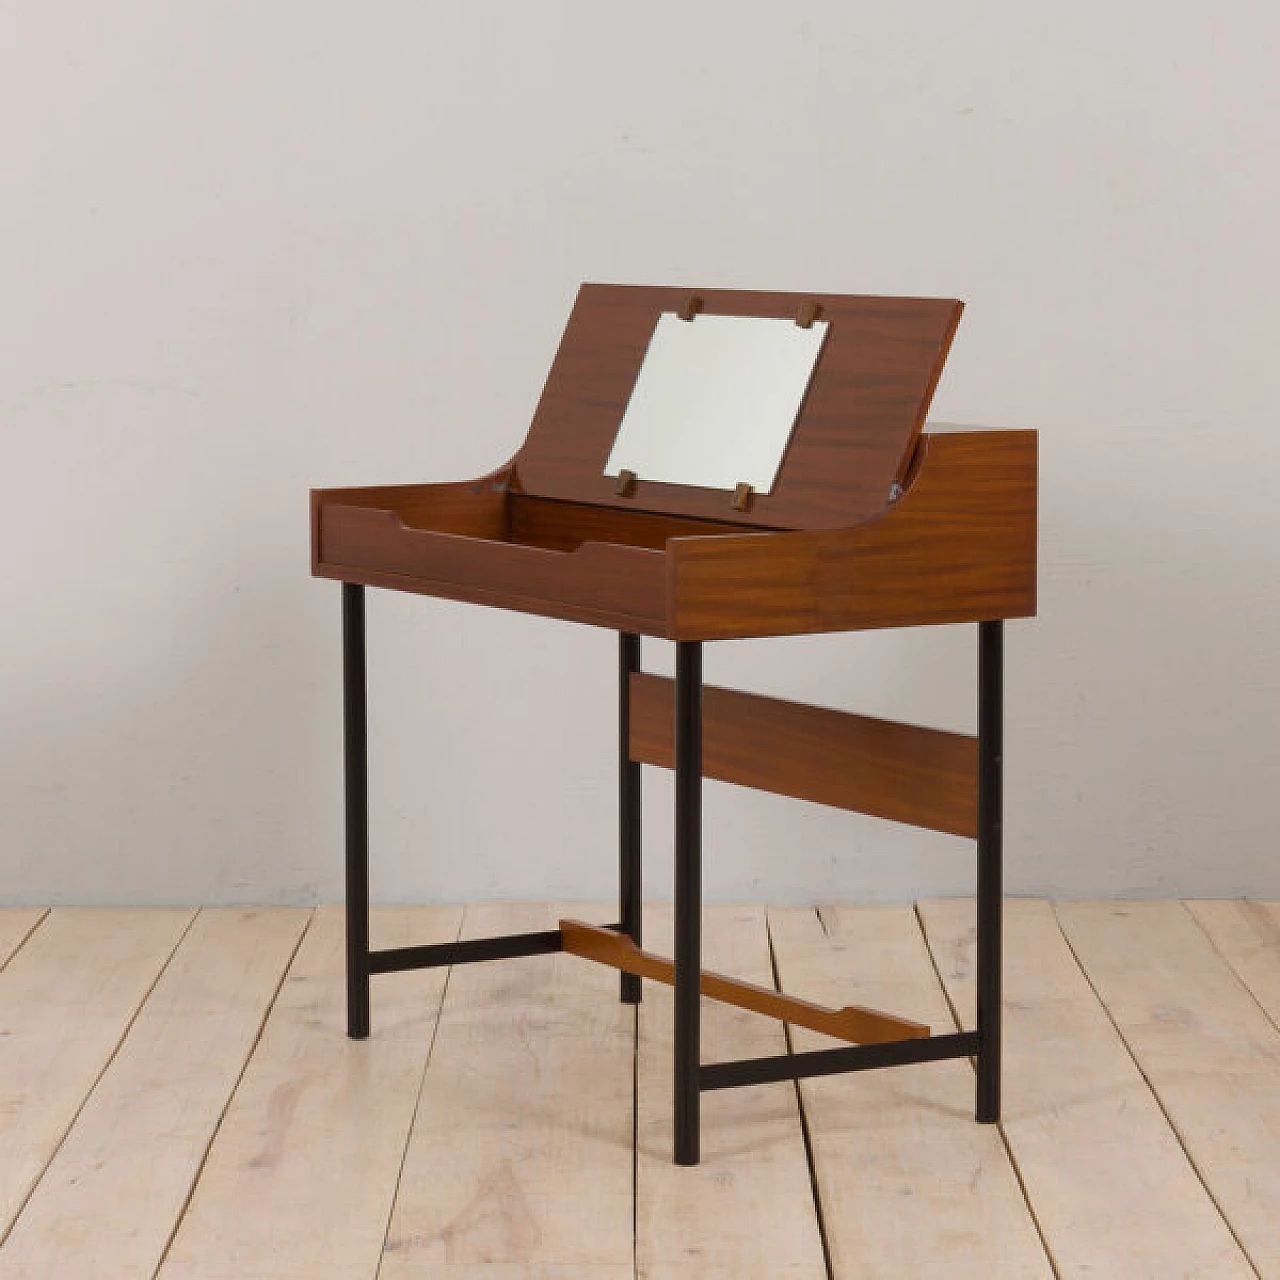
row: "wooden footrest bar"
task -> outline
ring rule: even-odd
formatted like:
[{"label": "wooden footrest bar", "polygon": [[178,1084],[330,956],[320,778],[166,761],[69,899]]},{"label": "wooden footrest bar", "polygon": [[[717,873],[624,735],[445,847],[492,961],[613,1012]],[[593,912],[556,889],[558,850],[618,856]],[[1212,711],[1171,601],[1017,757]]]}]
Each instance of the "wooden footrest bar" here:
[{"label": "wooden footrest bar", "polygon": [[[931,1032],[928,1026],[859,1006],[849,1006],[835,1010],[750,983],[703,970],[700,987],[702,995],[862,1046],[928,1038]],[[671,961],[638,948],[628,936],[575,920],[560,921],[562,950],[621,970],[670,985],[674,984],[674,966]]]}]

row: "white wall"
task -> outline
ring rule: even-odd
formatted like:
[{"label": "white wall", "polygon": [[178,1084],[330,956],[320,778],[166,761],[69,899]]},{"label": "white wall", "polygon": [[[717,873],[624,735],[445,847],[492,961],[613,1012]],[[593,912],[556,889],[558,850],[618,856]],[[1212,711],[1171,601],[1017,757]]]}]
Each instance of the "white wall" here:
[{"label": "white wall", "polygon": [[[957,296],[970,304],[934,409],[939,419],[1042,432],[1041,616],[1009,627],[1008,858],[1012,890],[1061,894],[1280,894],[1274,807],[1280,784],[1280,362],[1276,355],[1280,9],[1260,3],[809,3],[491,4],[18,0],[0,5],[0,398],[6,565],[0,633],[0,901],[311,901],[340,895],[339,589],[308,578],[307,487],[471,476],[507,458],[520,441],[580,279]],[[463,606],[370,593],[375,894],[385,899],[607,895],[615,884],[613,635]],[[874,899],[965,892],[972,882],[969,844],[711,784],[706,804],[708,894],[786,899]],[[973,726],[971,630],[712,645],[709,679],[954,728]],[[651,886],[669,886],[669,777],[646,772]],[[646,663],[667,665],[667,646],[646,642]]]}]

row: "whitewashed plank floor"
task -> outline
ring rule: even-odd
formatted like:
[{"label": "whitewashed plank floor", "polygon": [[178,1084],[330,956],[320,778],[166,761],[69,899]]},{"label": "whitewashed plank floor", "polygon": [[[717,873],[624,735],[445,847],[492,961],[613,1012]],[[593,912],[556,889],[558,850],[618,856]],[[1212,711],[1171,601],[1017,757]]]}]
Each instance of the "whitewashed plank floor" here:
[{"label": "whitewashed plank floor", "polygon": [[[972,1123],[973,1069],[960,1061],[706,1095],[701,1167],[670,1165],[670,991],[648,984],[640,1011],[617,1003],[617,976],[565,954],[374,979],[372,1039],[359,1045],[344,1038],[341,911],[0,910],[0,1280],[291,1280],[561,1280],[935,1277],[1280,1278],[1280,903],[1053,904],[1011,899],[1006,922],[1005,1118],[997,1129]],[[929,1022],[937,1033],[972,1024],[973,903],[949,900],[910,907],[707,908],[703,944],[709,965],[831,1004],[868,1003]],[[535,904],[374,909],[375,946],[545,928],[560,908]],[[707,1061],[820,1047],[823,1037],[706,1003],[703,1056]],[[670,939],[670,909],[656,904],[647,919],[651,947]],[[565,913],[607,920],[610,909],[577,905]]]}]

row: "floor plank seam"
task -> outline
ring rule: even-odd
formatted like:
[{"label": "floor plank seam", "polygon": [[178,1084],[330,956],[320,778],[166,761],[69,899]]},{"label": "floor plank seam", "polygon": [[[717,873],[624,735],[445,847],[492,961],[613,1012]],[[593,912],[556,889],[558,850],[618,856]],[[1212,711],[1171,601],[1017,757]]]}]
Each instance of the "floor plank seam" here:
[{"label": "floor plank seam", "polygon": [[[811,1192],[827,1280],[835,1280],[832,1255],[823,1210],[820,1188],[817,1175],[813,1143],[804,1103],[800,1079],[796,1079],[792,1081],[796,1102],[810,1183]],[[780,972],[769,913],[766,906],[765,913],[765,925],[773,983],[776,990],[782,991]],[[787,1054],[792,1057],[795,1053],[791,1025],[783,1022],[783,1031]],[[820,911],[815,907],[815,914],[821,923]]]},{"label": "floor plank seam", "polygon": [[[428,1044],[410,1121],[406,1130],[392,1194],[389,1198],[387,1214],[382,1235],[382,1242],[374,1275],[374,1280],[381,1276],[391,1229],[412,1138],[425,1092],[429,1066],[444,1015],[450,982],[455,966],[449,964],[444,975],[439,1000],[436,1006],[436,1018]],[[454,937],[455,942],[460,939],[464,930],[468,913],[468,907],[463,903]]]},{"label": "floor plank seam", "polygon": [[1262,1280],[1262,1275],[1208,1183],[1202,1170],[1187,1147],[1182,1134],[1116,1019],[1095,985],[1061,921],[1056,903],[1051,903],[1053,918],[1073,959],[1098,1003],[1104,1012],[1149,1091],[1201,1186],[1250,1269]]},{"label": "floor plank seam", "polygon": [[1204,935],[1215,953],[1220,957],[1232,975],[1243,988],[1253,1002],[1259,1009],[1268,1022],[1276,1031],[1280,1033],[1280,1023],[1254,991],[1244,975],[1240,973],[1227,955],[1221,950],[1212,934],[1193,909],[1192,911],[1184,900],[1181,905],[1194,922],[1199,931]]},{"label": "floor plank seam", "polygon": [[0,973],[4,970],[8,965],[21,951],[29,940],[48,917],[50,913],[50,908],[44,908],[23,935],[13,947],[9,953],[0,963]]},{"label": "floor plank seam", "polygon": [[309,911],[307,919],[284,965],[270,998],[265,1004],[255,1035],[234,1082],[226,1097],[213,1130],[203,1152],[150,1279],[155,1280],[162,1272],[205,1169],[210,1153],[215,1145],[227,1114],[255,1055],[276,1002],[301,947],[310,930],[316,914],[314,908]]},{"label": "floor plank seam", "polygon": [[823,932],[824,938],[830,940],[830,930],[826,920],[823,915],[821,905],[815,905],[813,909],[817,920]]},{"label": "floor plank seam", "polygon": [[35,1194],[48,1170],[61,1150],[103,1077],[110,1069],[156,987],[199,917],[201,909],[194,909],[190,919],[139,1001],[131,1016],[127,1020],[114,1046],[81,1099],[50,1153],[39,1175],[33,1179],[32,1184],[11,1216],[8,1227],[0,1231],[0,1249],[16,1227],[31,1199]]},{"label": "floor plank seam", "polygon": [[[1004,1125],[1002,1118],[995,1126],[1047,1262],[1056,1280],[1062,1280],[1062,1273],[1036,1210],[1034,1202]],[[920,931],[929,962],[951,1015],[955,1030],[963,1030],[963,1022],[960,1011],[954,1001],[940,970],[919,906],[917,901],[913,906],[913,913]],[[970,1057],[968,1062],[976,1077],[976,1065]]]}]

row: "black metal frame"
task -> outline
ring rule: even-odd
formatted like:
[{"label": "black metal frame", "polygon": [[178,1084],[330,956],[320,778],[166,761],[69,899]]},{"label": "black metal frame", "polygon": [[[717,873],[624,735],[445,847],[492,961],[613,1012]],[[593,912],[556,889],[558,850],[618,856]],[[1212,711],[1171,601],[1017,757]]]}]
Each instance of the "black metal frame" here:
[{"label": "black metal frame", "polygon": [[346,894],[346,952],[348,1035],[354,1039],[368,1038],[370,1029],[368,894],[369,890],[368,855],[367,696],[364,587],[343,582],[344,744]]},{"label": "black metal frame", "polygon": [[[1002,903],[1003,623],[987,620],[978,629],[977,1022],[973,1032],[702,1065],[700,1060],[702,695],[702,643],[677,642],[675,696],[674,1159],[681,1166],[699,1163],[701,1091],[976,1055],[976,1120],[997,1122],[1000,1110]],[[369,951],[368,797],[365,610],[363,586],[343,583],[345,833],[346,837],[346,948],[348,1035],[365,1039],[370,1031],[369,981],[372,974],[543,954],[563,949],[560,929],[478,940]],[[619,634],[619,821],[620,921],[610,927],[641,943],[641,766],[630,757],[630,676],[641,669],[640,636]],[[629,1004],[640,1001],[640,978],[623,973],[620,998]]]},{"label": "black metal frame", "polygon": [[675,708],[675,763],[674,1052],[674,1160],[679,1165],[698,1164],[700,1135],[700,1086],[701,870],[702,701],[702,646],[700,642],[678,642],[676,658]]},{"label": "black metal frame", "polygon": [[370,973],[383,973],[496,960],[551,953],[562,950],[561,931],[551,930],[456,942],[371,951],[368,956]]},{"label": "black metal frame", "polygon": [[[641,670],[641,637],[637,634],[619,633],[619,748],[619,870],[621,931],[629,936],[638,947],[642,945],[642,784],[641,764],[630,759],[631,716],[630,711],[630,677]],[[620,977],[620,996],[625,1003],[640,1003],[642,996],[642,981],[638,975],[622,973]]]},{"label": "black metal frame", "polygon": [[984,1124],[998,1122],[1000,1114],[1003,876],[1002,837],[1003,778],[1003,624],[1000,620],[979,623],[978,702],[978,749],[977,932],[976,962],[977,976],[976,1026],[980,1042],[977,1061],[976,1119]]},{"label": "black metal frame", "polygon": [[708,1090],[872,1069],[974,1055],[980,1052],[980,1036],[976,1031],[945,1035],[733,1061],[702,1066],[699,1075],[701,1089]]}]

